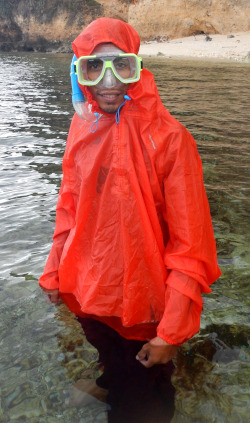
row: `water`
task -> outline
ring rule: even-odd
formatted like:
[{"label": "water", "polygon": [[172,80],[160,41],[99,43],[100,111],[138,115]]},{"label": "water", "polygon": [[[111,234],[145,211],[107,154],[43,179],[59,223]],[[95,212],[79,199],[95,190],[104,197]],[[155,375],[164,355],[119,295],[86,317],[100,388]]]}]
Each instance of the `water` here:
[{"label": "water", "polygon": [[[56,308],[45,302],[37,283],[50,249],[55,217],[55,206],[61,179],[61,163],[72,113],[69,74],[70,55],[0,54],[0,143],[1,177],[0,181],[1,235],[1,293],[0,314],[1,342],[0,368],[1,380],[0,422],[65,423],[107,422],[104,404],[94,402],[83,408],[66,408],[64,404],[64,392],[71,383],[78,379],[84,369],[88,369],[89,377],[96,378],[100,373],[96,360],[96,351],[85,339],[76,321],[63,304]],[[200,422],[247,422],[249,414],[247,407],[249,393],[248,294],[250,267],[249,236],[249,102],[249,64],[153,59],[144,59],[145,65],[154,72],[163,102],[173,115],[186,125],[195,138],[203,161],[205,185],[209,199],[217,244],[219,261],[223,274],[219,282],[213,285],[213,293],[205,297],[200,333],[191,342],[191,347],[186,343],[175,360],[177,367],[172,378],[176,391],[173,423]]]}]

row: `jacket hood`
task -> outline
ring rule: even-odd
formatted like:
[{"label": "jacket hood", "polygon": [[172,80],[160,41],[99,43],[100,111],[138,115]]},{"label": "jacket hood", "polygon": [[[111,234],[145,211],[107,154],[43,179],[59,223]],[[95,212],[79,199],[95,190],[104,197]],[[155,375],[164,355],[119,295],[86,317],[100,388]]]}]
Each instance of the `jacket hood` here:
[{"label": "jacket hood", "polygon": [[[89,26],[84,29],[80,35],[76,38],[72,44],[73,50],[77,58],[78,58],[84,55],[90,55],[96,46],[102,43],[112,43],[125,52],[130,53],[138,54],[140,43],[140,37],[132,26],[120,20],[109,18],[99,18],[91,23]],[[134,113],[140,113],[145,116],[145,115],[150,114],[152,118],[158,107],[162,107],[157,88],[155,84],[153,75],[148,70],[144,69],[141,72],[141,76],[139,81],[134,83],[129,84],[128,92],[127,93],[132,100],[133,105],[131,104],[127,105],[126,109],[132,109]],[[106,115],[99,107],[97,103],[93,98],[87,86],[78,85],[86,98],[88,103],[92,105],[92,111],[93,113],[97,112]]]},{"label": "jacket hood", "polygon": [[101,43],[112,43],[127,53],[132,53],[137,54],[140,46],[140,40],[139,36],[132,26],[120,20],[103,17],[105,18],[100,18],[94,21],[84,29],[80,35],[72,43],[73,50],[77,58],[83,56],[90,55],[96,46]]}]

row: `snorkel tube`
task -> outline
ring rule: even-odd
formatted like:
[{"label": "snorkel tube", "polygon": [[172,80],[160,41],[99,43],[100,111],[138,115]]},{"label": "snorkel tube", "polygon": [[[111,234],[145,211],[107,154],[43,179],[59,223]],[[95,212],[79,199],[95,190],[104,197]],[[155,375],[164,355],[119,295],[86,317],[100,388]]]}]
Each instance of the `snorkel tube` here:
[{"label": "snorkel tube", "polygon": [[75,111],[81,119],[92,122],[96,121],[96,114],[92,113],[91,110],[92,107],[91,104],[88,104],[86,99],[83,94],[83,93],[78,85],[77,76],[75,72],[75,63],[77,60],[77,58],[75,54],[72,59],[70,70],[71,83],[72,91],[72,101]]},{"label": "snorkel tube", "polygon": [[81,115],[82,103],[85,103],[85,98],[78,84],[77,80],[77,76],[75,73],[74,64],[77,59],[76,55],[74,55],[72,59],[70,71],[71,82],[72,92],[72,100],[73,106],[77,114],[81,117],[83,117]]}]

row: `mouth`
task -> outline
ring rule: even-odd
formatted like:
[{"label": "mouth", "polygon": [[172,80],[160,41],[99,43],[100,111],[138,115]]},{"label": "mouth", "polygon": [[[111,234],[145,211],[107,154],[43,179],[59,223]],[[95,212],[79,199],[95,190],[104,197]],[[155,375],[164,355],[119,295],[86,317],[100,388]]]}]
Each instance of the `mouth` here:
[{"label": "mouth", "polygon": [[124,94],[119,91],[103,91],[95,93],[99,96],[103,98],[102,99],[106,102],[112,102],[116,101],[119,97],[123,95]]}]

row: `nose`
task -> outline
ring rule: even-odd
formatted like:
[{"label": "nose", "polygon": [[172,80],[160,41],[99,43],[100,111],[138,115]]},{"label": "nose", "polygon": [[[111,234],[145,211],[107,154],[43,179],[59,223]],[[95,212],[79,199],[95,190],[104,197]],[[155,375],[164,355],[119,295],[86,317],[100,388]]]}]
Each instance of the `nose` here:
[{"label": "nose", "polygon": [[101,82],[99,83],[106,88],[113,88],[118,85],[120,81],[117,79],[113,72],[109,67],[108,69],[106,69],[105,73]]}]

